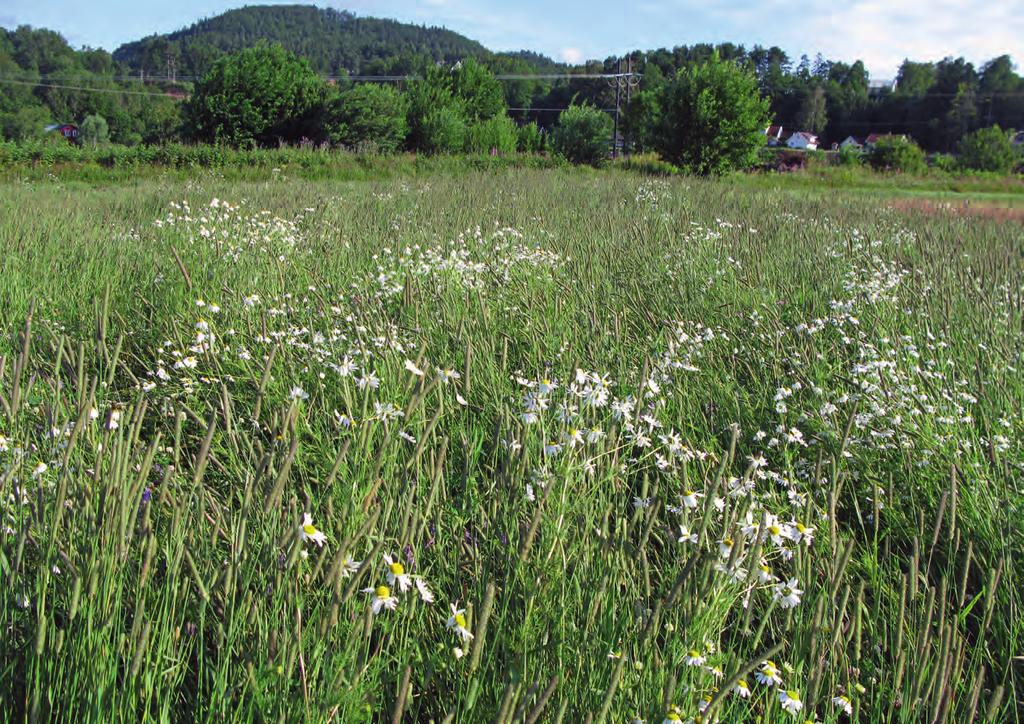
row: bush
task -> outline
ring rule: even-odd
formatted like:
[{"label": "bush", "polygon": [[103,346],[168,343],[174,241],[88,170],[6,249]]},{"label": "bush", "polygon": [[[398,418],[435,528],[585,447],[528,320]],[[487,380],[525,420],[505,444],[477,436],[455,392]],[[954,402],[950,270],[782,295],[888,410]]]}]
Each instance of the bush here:
[{"label": "bush", "polygon": [[1011,141],[1009,135],[997,125],[988,128],[980,129],[964,136],[959,145],[959,162],[962,167],[973,170],[1008,174],[1014,169],[1018,161],[1018,154]]},{"label": "bush", "polygon": [[517,147],[518,133],[515,123],[508,116],[498,116],[487,120],[478,122],[469,127],[466,134],[466,148],[467,152],[484,153],[489,153],[493,151],[504,154],[515,152]]},{"label": "bush", "polygon": [[518,128],[517,151],[524,153],[537,153],[543,150],[544,144],[544,137],[535,122],[531,122]]},{"label": "bush", "polygon": [[929,160],[931,167],[943,172],[952,173],[958,170],[959,166],[958,160],[952,154],[936,153]]},{"label": "bush", "polygon": [[749,168],[756,163],[760,149],[764,146],[764,128],[769,124],[769,101],[761,97],[756,75],[732,62],[721,60],[716,53],[705,63],[681,69],[669,86],[663,104],[660,129],[655,137],[655,149],[668,161],[698,175],[721,175],[732,170]]},{"label": "bush", "polygon": [[204,78],[196,84],[195,91],[186,108],[189,129],[194,139],[227,143],[234,146],[274,146],[281,141],[296,142],[305,137],[313,138],[321,133],[323,112],[327,94],[327,85],[306,61],[276,45],[261,44],[218,59]]},{"label": "bush", "polygon": [[852,167],[862,166],[864,159],[862,150],[849,146],[840,148],[836,157],[839,166]]},{"label": "bush", "polygon": [[895,171],[914,174],[923,173],[926,169],[925,156],[920,147],[912,141],[896,136],[887,136],[879,139],[869,151],[867,157],[871,166],[877,170]]},{"label": "bush", "polygon": [[595,107],[584,105],[573,105],[560,113],[559,123],[553,134],[552,144],[555,152],[574,163],[598,166],[604,163],[608,158],[613,123],[608,115]]},{"label": "bush", "polygon": [[330,141],[351,148],[365,147],[371,145],[379,152],[390,153],[397,151],[403,144],[408,132],[406,117],[406,100],[395,88],[367,83],[354,86],[341,94],[331,103],[327,113],[327,134]]},{"label": "bush", "polygon": [[420,124],[420,132],[419,149],[427,153],[457,153],[462,151],[465,145],[467,131],[465,118],[457,106],[445,105],[429,111],[422,118]]}]

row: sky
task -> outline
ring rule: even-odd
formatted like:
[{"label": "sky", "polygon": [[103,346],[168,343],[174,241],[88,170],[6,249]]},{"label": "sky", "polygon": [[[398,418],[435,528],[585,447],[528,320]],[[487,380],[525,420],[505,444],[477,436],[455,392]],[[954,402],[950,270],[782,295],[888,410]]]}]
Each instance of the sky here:
[{"label": "sky", "polygon": [[[493,51],[529,49],[569,62],[604,58],[635,49],[651,49],[699,42],[778,45],[795,60],[803,53],[849,62],[861,58],[874,78],[892,78],[904,58],[922,61],[961,55],[978,65],[1000,54],[1010,54],[1016,63],[1024,62],[1024,0],[846,0],[840,4],[830,0],[749,0],[726,2],[711,0],[636,0],[629,6],[609,0],[407,0],[351,0],[347,2],[318,2],[314,4],[349,10],[359,15],[392,18],[406,22],[447,27],[480,42]],[[23,23],[58,30],[75,46],[87,45],[113,50],[122,43],[156,33],[169,32],[243,4],[247,1],[179,0],[169,3],[133,0],[43,0],[4,0],[0,5],[0,26],[12,28]]]}]

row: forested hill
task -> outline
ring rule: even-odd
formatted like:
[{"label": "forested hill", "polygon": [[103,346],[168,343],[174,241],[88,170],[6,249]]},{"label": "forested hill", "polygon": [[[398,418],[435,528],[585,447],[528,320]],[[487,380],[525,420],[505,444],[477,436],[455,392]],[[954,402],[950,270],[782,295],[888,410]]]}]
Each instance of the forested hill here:
[{"label": "forested hill", "polygon": [[448,29],[413,25],[392,20],[356,16],[348,12],[305,5],[281,5],[277,6],[248,6],[197,22],[187,28],[165,35],[156,35],[123,45],[114,52],[114,59],[136,72],[143,71],[148,74],[167,75],[169,67],[179,76],[201,76],[220,55],[254,45],[259,40],[279,43],[287,49],[308,60],[317,71],[326,74],[357,74],[405,71],[422,59],[450,62],[467,57],[486,57],[490,52],[479,43]]}]

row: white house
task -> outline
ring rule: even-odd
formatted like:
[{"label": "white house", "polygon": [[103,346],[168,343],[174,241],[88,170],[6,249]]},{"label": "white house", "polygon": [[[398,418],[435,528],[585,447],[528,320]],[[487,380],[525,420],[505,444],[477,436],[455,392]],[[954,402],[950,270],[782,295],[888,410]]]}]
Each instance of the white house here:
[{"label": "white house", "polygon": [[839,144],[839,148],[851,148],[855,150],[862,150],[864,146],[864,141],[860,138],[850,135]]},{"label": "white house", "polygon": [[816,150],[818,147],[818,137],[810,132],[798,131],[791,135],[786,143],[789,148],[808,150]]},{"label": "white house", "polygon": [[1012,136],[1011,141],[1014,146],[1020,147],[1024,147],[1024,131],[1020,131]]}]

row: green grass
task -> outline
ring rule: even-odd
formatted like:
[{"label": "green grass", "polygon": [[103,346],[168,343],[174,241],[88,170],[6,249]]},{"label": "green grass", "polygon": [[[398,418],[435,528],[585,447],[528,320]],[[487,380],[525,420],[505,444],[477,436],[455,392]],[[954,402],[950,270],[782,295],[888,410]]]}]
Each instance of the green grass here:
[{"label": "green grass", "polygon": [[[1024,260],[1019,226],[944,216],[909,219],[859,196],[786,196],[722,181],[646,178],[629,173],[511,168],[371,181],[221,178],[215,171],[145,175],[119,183],[65,183],[60,177],[8,180],[0,196],[0,454],[0,711],[11,720],[542,721],[662,721],[677,707],[682,719],[698,716],[706,700],[723,721],[789,721],[776,690],[754,679],[769,658],[808,718],[846,720],[834,697],[847,696],[854,721],[1007,721],[1021,718],[1022,554]],[[433,604],[391,583],[398,607],[373,614],[367,589],[387,584],[386,553],[433,593]],[[469,642],[447,627],[451,603],[463,608]],[[302,527],[305,513],[326,538],[321,548]],[[733,692],[737,678],[749,682],[749,699]],[[786,608],[789,580],[803,593]]]}]

